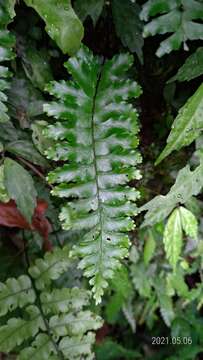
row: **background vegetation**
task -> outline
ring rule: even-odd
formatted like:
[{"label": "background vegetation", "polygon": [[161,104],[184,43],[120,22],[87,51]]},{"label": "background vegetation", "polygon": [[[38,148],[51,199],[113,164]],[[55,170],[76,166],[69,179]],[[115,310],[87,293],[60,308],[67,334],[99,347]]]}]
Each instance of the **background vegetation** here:
[{"label": "background vegetation", "polygon": [[134,359],[151,360],[193,360],[202,358],[203,350],[203,238],[202,197],[203,175],[203,87],[202,83],[203,67],[203,0],[107,0],[0,0],[0,353],[0,359],[41,360],[89,359],[106,360]]}]

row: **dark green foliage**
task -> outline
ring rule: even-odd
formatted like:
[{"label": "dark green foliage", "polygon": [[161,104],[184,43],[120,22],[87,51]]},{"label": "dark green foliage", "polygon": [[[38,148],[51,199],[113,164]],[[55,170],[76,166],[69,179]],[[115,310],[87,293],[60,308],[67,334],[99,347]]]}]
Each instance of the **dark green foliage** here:
[{"label": "dark green foliage", "polygon": [[202,74],[203,0],[110,0],[0,0],[0,359],[11,360],[111,360],[139,359],[144,360],[201,360],[203,351],[202,319],[203,293],[203,230],[202,226],[203,146],[202,130],[203,100]]}]

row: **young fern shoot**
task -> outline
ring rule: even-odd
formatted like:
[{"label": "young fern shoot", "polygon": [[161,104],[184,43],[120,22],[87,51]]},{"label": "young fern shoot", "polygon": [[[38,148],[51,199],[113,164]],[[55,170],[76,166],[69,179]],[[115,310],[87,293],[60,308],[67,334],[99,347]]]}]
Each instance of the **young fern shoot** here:
[{"label": "young fern shoot", "polygon": [[85,234],[78,245],[73,246],[72,255],[80,258],[79,267],[84,270],[84,275],[90,279],[96,303],[100,302],[105,289],[108,285],[108,280],[112,278],[122,259],[128,255],[129,240],[127,232],[134,228],[134,223],[130,216],[134,216],[136,212],[135,200],[140,196],[137,190],[126,185],[131,180],[140,179],[140,173],[135,166],[140,163],[141,157],[137,149],[138,143],[137,134],[139,130],[137,120],[138,116],[136,111],[127,100],[140,96],[141,90],[137,83],[127,78],[126,72],[132,65],[133,57],[127,54],[116,55],[112,60],[104,61],[99,57],[95,57],[86,47],[82,47],[75,57],[70,58],[65,65],[72,77],[71,81],[51,82],[47,87],[47,91],[59,100],[44,105],[44,109],[48,116],[53,116],[58,120],[54,125],[50,125],[45,131],[46,136],[54,140],[56,145],[50,147],[46,152],[48,158],[57,161],[64,161],[64,164],[49,173],[48,178],[49,183],[54,184],[52,194],[61,198],[67,198],[67,203],[63,206],[60,216],[64,229],[85,230]]}]

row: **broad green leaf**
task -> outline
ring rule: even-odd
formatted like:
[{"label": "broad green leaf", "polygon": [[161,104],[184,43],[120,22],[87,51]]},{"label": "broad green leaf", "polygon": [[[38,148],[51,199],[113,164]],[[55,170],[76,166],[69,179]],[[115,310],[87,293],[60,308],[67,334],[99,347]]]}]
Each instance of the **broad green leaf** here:
[{"label": "broad green leaf", "polygon": [[198,227],[197,219],[196,218],[191,211],[190,211],[184,207],[180,207],[179,209],[181,217],[181,221],[184,232],[185,230],[186,235],[191,237],[195,239],[197,239]]},{"label": "broad green leaf", "polygon": [[[55,144],[46,151],[47,157],[54,160],[64,160],[63,164],[48,174],[48,181],[54,185],[51,193],[56,196],[67,199],[60,214],[60,219],[65,230],[84,231],[85,233],[78,244],[74,246],[70,255],[81,259],[78,266],[90,280],[96,302],[100,302],[105,289],[121,264],[120,260],[128,255],[129,239],[126,232],[134,228],[134,224],[130,216],[135,215],[136,211],[135,201],[139,195],[137,189],[128,187],[129,180],[140,178],[140,173],[136,166],[141,162],[140,154],[136,149],[138,142],[137,134],[138,130],[137,113],[129,102],[131,98],[137,98],[140,94],[140,88],[136,82],[126,78],[126,71],[132,66],[133,58],[130,54],[120,54],[102,64],[100,59],[96,57],[85,47],[81,47],[76,56],[69,59],[65,65],[72,76],[72,81],[51,82],[47,87],[48,92],[55,97],[54,101],[44,105],[44,109],[48,116],[55,117],[58,121],[46,128],[44,133],[47,137],[54,140]],[[66,141],[67,137],[70,141]]]},{"label": "broad green leaf", "polygon": [[158,223],[166,218],[170,213],[179,203],[183,204],[187,202],[193,195],[197,195],[201,190],[203,185],[203,164],[201,163],[195,170],[191,171],[188,165],[179,171],[174,185],[171,188],[167,195],[159,195],[154,198],[140,208],[140,211],[147,211],[142,227],[149,225],[150,226],[154,224]]},{"label": "broad green leaf", "polygon": [[143,257],[144,257],[144,261],[145,265],[148,265],[154,254],[156,246],[156,242],[154,238],[153,231],[152,229],[148,229],[147,234],[146,241],[145,241]]},{"label": "broad green leaf", "polygon": [[1,165],[0,168],[0,202],[4,202],[5,203],[9,201],[10,199],[10,198],[6,190],[4,182],[4,165]]},{"label": "broad green leaf", "polygon": [[11,142],[7,144],[5,148],[6,150],[7,151],[23,158],[35,164],[40,166],[45,167],[48,165],[46,159],[42,157],[31,142],[24,140],[16,140],[18,141]]},{"label": "broad green leaf", "polygon": [[80,19],[84,22],[88,15],[89,16],[93,19],[92,20],[95,27],[96,24],[98,19],[101,14],[104,4],[104,0],[76,0],[74,3],[74,8],[76,12]]},{"label": "broad green leaf", "polygon": [[173,50],[178,50],[181,46],[183,44],[185,50],[188,50],[187,40],[194,40],[203,39],[203,25],[201,22],[203,15],[203,5],[201,0],[148,0],[144,5],[140,15],[141,19],[148,21],[149,17],[154,17],[149,23],[145,25],[143,33],[144,37],[153,36],[159,34],[159,35],[170,33],[170,34],[166,39],[162,41],[156,52],[157,56],[161,57],[165,54],[169,53]]},{"label": "broad green leaf", "polygon": [[16,15],[15,11],[14,7],[15,9],[15,5],[17,1],[18,0],[7,0],[7,5],[6,3],[7,9],[8,11],[11,19],[13,19],[15,16]]},{"label": "broad green leaf", "polygon": [[181,253],[182,243],[182,235],[183,237],[182,231],[181,216],[180,211],[177,207],[172,213],[169,218],[167,222],[164,230],[163,241],[167,259],[169,260],[169,262],[173,268],[175,270],[177,262]]},{"label": "broad green leaf", "polygon": [[175,81],[183,82],[184,81],[189,81],[193,79],[202,75],[203,73],[203,47],[199,47],[196,51],[196,52],[191,55],[187,58],[185,62],[179,69],[176,75],[172,77],[172,78],[168,80],[168,83]]},{"label": "broad green leaf", "polygon": [[7,157],[4,162],[4,172],[5,186],[10,198],[16,201],[17,206],[19,210],[26,219],[30,224],[32,222],[32,218],[36,205],[36,197],[37,195],[32,177],[22,166],[15,161]]},{"label": "broad green leaf", "polygon": [[122,43],[125,47],[128,47],[131,52],[136,53],[140,61],[143,62],[143,56],[142,49],[144,42],[142,36],[142,23],[139,18],[140,7],[136,2],[132,2],[129,0],[121,1],[123,0],[112,0],[112,8],[113,18],[115,25],[117,35],[121,39]]},{"label": "broad green leaf", "polygon": [[72,7],[70,0],[24,0],[27,5],[33,7],[38,14],[42,17],[46,24],[46,30],[51,38],[55,41],[61,50],[66,54],[72,55],[79,49],[81,41],[83,37],[83,27],[79,19],[75,13]]},{"label": "broad green leaf", "polygon": [[156,161],[156,164],[160,163],[163,159],[169,155],[172,151],[176,150],[180,150],[182,147],[190,145],[200,134],[203,128],[203,85],[202,83],[194,94],[179,111],[178,115],[174,121],[172,127],[172,129],[168,137],[166,146]]}]

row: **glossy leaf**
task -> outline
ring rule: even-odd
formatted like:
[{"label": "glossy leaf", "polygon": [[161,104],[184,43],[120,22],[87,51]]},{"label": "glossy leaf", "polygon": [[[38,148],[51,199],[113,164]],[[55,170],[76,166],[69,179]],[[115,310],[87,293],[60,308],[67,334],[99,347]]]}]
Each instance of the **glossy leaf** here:
[{"label": "glossy leaf", "polygon": [[179,69],[176,75],[169,79],[168,83],[175,81],[183,82],[184,81],[189,81],[193,79],[202,75],[203,73],[203,47],[199,47],[196,51],[187,58],[185,62]]},{"label": "glossy leaf", "polygon": [[87,17],[90,16],[92,19],[94,26],[96,25],[98,19],[101,14],[104,4],[104,0],[76,0],[74,3],[74,8],[80,19],[84,22]]},{"label": "glossy leaf", "polygon": [[19,210],[29,223],[31,223],[34,212],[36,205],[36,198],[37,194],[35,188],[33,180],[29,172],[25,170],[22,166],[15,161],[7,157],[4,162],[4,172],[5,186],[10,198],[16,201],[17,206]]},{"label": "glossy leaf", "polygon": [[89,230],[78,245],[73,248],[72,255],[82,258],[78,267],[84,270],[84,275],[90,279],[96,301],[99,302],[108,283],[108,279],[112,278],[116,269],[120,266],[120,260],[128,254],[129,239],[125,233],[135,227],[129,215],[135,215],[136,207],[134,202],[140,194],[135,190],[125,185],[130,179],[140,179],[139,171],[134,167],[141,161],[140,156],[136,149],[138,141],[136,135],[138,131],[137,114],[131,105],[127,103],[128,99],[139,96],[140,88],[135,82],[126,79],[125,73],[132,64],[132,57],[127,54],[121,54],[108,61],[102,66],[101,61],[90,52],[87,48],[83,47],[74,58],[70,58],[66,65],[73,78],[73,82],[54,82],[47,86],[47,90],[60,100],[46,104],[44,108],[48,115],[60,120],[45,130],[46,135],[57,142],[56,146],[49,148],[46,153],[48,157],[55,160],[66,160],[66,164],[49,173],[48,182],[55,184],[52,194],[61,198],[66,198],[70,200],[62,209],[60,216],[64,229],[83,230]]},{"label": "glossy leaf", "polygon": [[152,225],[158,223],[166,218],[170,213],[179,203],[183,204],[187,202],[193,195],[197,195],[201,190],[203,185],[203,167],[202,162],[195,170],[191,171],[188,165],[179,171],[176,180],[174,184],[171,188],[167,195],[159,195],[157,196],[140,208],[140,211],[147,211],[144,222],[143,222],[142,226]]},{"label": "glossy leaf", "polygon": [[113,19],[115,24],[116,32],[118,36],[121,40],[123,45],[128,48],[131,52],[136,53],[140,61],[143,62],[143,57],[142,48],[144,44],[142,33],[142,23],[139,18],[140,8],[138,4],[129,0],[121,1],[123,0],[112,0],[112,7]]},{"label": "glossy leaf", "polygon": [[164,34],[171,33],[171,35],[162,41],[156,53],[160,57],[172,51],[180,49],[181,45],[183,44],[185,50],[188,50],[187,40],[194,40],[203,39],[203,25],[200,20],[203,18],[203,5],[201,1],[197,0],[148,0],[144,5],[140,15],[141,19],[148,21],[149,17],[154,17],[149,23],[145,25],[143,33],[144,37],[153,36],[157,34]]},{"label": "glossy leaf", "polygon": [[182,147],[190,145],[199,135],[203,128],[203,85],[202,83],[194,94],[179,111],[178,115],[174,121],[172,127],[172,129],[168,137],[166,146],[162,152],[157,159],[156,164],[160,163],[163,159],[169,155],[172,151],[176,150],[180,150]]},{"label": "glossy leaf", "polygon": [[58,1],[54,0],[25,0],[25,3],[29,6],[33,7],[38,14],[42,17],[46,24],[46,30],[51,38],[54,40],[63,52],[72,55],[79,49],[81,41],[83,37],[83,27],[79,19],[72,8],[70,0],[62,0]]},{"label": "glossy leaf", "polygon": [[164,231],[163,241],[167,258],[168,258],[169,262],[173,268],[174,270],[176,267],[176,265],[180,255],[182,246],[182,235],[183,237],[182,231],[181,216],[180,211],[179,209],[175,209],[170,216],[166,224]]}]

